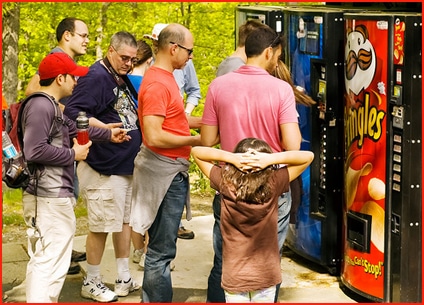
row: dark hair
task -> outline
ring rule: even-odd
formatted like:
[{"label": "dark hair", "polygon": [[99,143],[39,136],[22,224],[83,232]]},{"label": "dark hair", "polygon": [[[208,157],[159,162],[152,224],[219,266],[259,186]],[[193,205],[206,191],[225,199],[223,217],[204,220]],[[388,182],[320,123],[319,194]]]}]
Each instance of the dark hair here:
[{"label": "dark hair", "polygon": [[310,107],[316,103],[312,98],[303,92],[300,91],[295,87],[291,77],[290,71],[283,61],[280,59],[278,62],[277,68],[274,71],[273,76],[285,81],[291,85],[293,89],[296,103]]},{"label": "dark hair", "polygon": [[[268,181],[275,168],[274,166],[270,166],[260,171],[254,172],[243,172],[230,163],[223,166],[222,175],[222,187],[228,188],[230,191],[234,192],[236,202],[241,201],[253,204],[259,204],[264,203],[270,199],[272,194],[272,191],[269,185]],[[255,138],[245,138],[238,143],[234,149],[234,153],[244,153],[251,149],[264,153],[271,153],[273,152],[269,144],[262,140]]]},{"label": "dark hair", "polygon": [[56,78],[56,77],[52,78],[41,80],[41,78],[39,82],[40,86],[49,86],[53,83]]},{"label": "dark hair", "polygon": [[119,50],[123,44],[131,47],[137,48],[137,42],[135,38],[131,33],[125,31],[121,31],[112,35],[110,44],[115,50]]},{"label": "dark hair", "polygon": [[268,26],[263,26],[265,27],[260,27],[256,29],[249,34],[246,39],[245,46],[245,52],[248,58],[257,56],[261,54],[265,49],[269,47],[276,48],[282,46],[282,37],[271,28]]},{"label": "dark hair", "polygon": [[138,40],[137,43],[137,52],[136,59],[132,61],[134,66],[138,66],[142,64],[147,61],[147,60],[153,56],[152,49],[148,43],[146,41],[142,40]]},{"label": "dark hair", "polygon": [[239,27],[238,36],[238,47],[242,47],[245,46],[245,42],[248,35],[254,30],[260,27],[264,27],[267,25],[265,25],[260,22],[256,20],[248,20]]},{"label": "dark hair", "polygon": [[78,19],[74,17],[68,17],[64,19],[58,24],[58,25],[56,29],[56,38],[58,42],[60,42],[62,38],[64,33],[67,31],[74,33],[75,29],[75,22],[78,21],[85,22],[80,19]]}]

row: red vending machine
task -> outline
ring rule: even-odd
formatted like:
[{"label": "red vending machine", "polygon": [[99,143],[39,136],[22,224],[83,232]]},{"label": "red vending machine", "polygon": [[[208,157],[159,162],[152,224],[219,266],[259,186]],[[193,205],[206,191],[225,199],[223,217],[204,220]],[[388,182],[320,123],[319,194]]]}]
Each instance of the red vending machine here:
[{"label": "red vending machine", "polygon": [[344,150],[343,259],[341,282],[350,290],[370,300],[380,302],[421,302],[422,252],[422,176],[422,79],[421,72],[422,21],[421,14],[396,12],[386,13],[368,11],[360,13],[344,13],[344,32],[345,87],[344,98]]}]

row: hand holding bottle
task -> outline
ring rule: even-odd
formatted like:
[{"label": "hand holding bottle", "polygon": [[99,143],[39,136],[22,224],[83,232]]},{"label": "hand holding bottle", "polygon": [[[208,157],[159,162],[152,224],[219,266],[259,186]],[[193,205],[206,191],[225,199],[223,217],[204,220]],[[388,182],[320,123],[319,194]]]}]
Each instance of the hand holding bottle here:
[{"label": "hand holding bottle", "polygon": [[73,138],[73,140],[74,144],[72,148],[75,152],[75,161],[81,161],[86,159],[88,155],[89,151],[89,147],[92,145],[92,141],[89,140],[86,144],[82,145],[81,146],[76,138]]}]

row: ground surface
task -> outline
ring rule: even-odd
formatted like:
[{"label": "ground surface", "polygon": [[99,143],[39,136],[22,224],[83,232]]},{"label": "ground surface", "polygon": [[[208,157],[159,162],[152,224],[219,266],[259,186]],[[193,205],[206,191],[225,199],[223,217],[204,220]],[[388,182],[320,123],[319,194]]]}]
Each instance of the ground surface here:
[{"label": "ground surface", "polygon": [[[2,243],[15,243],[17,242],[26,244],[26,228],[22,225],[4,225],[2,229]],[[191,195],[191,204],[192,216],[201,216],[208,215],[212,213],[212,204],[213,196],[207,196]],[[86,235],[88,231],[88,221],[87,216],[79,216],[77,220],[76,236]],[[185,217],[185,212],[183,218],[183,224]]]}]

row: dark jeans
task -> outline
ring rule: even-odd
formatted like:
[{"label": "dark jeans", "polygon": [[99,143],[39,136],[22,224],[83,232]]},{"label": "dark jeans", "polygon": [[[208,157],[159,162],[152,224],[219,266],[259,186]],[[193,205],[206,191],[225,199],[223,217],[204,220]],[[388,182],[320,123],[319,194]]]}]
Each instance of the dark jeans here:
[{"label": "dark jeans", "polygon": [[188,187],[188,178],[181,173],[176,175],[161,204],[155,219],[152,225],[148,231],[149,235],[149,241],[145,261],[144,274],[142,290],[142,299],[144,303],[150,302],[157,303],[168,303],[172,302],[173,294],[170,270],[170,262],[176,257],[176,250],[177,234],[186,199]]},{"label": "dark jeans", "polygon": [[[220,227],[221,197],[220,195],[215,195],[213,202],[213,208],[215,220],[213,230],[213,238],[214,260],[213,265],[208,280],[207,298],[206,302],[219,303],[225,303],[225,296],[224,291],[221,286],[222,268],[222,237]],[[278,240],[280,252],[282,248],[287,235],[289,222],[291,203],[291,195],[289,191],[279,198],[278,206]],[[279,283],[276,287],[275,303],[278,300],[278,296],[280,285]]]}]

